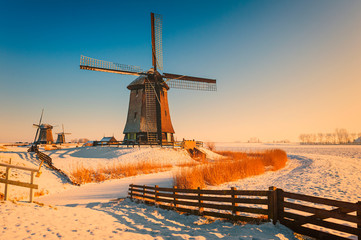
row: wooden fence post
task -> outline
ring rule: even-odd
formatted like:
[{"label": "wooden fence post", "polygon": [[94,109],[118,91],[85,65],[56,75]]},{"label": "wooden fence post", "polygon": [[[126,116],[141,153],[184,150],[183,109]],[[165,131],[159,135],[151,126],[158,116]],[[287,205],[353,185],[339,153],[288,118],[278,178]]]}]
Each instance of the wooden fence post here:
[{"label": "wooden fence post", "polygon": [[[357,204],[358,209],[357,210],[357,216],[361,221],[361,201],[358,201]],[[357,237],[358,235],[358,240],[361,240],[361,223],[359,223],[358,222],[357,227],[359,231]]]},{"label": "wooden fence post", "polygon": [[231,187],[232,195],[231,193],[232,201],[232,214],[234,215],[238,215],[239,212],[235,210],[235,207],[239,206],[237,205],[239,204],[235,202],[235,201],[237,197],[237,194],[236,196],[235,191],[238,190],[234,187]]},{"label": "wooden fence post", "polygon": [[155,202],[157,205],[158,192],[159,194],[158,187],[160,186],[156,185],[155,186]]},{"label": "wooden fence post", "polygon": [[143,199],[141,200],[145,201],[145,187],[147,186],[143,185],[143,191],[142,196],[143,194]]},{"label": "wooden fence post", "polygon": [[10,167],[6,167],[6,180],[5,187],[4,196],[4,200],[7,201],[9,196],[7,195],[9,195],[8,192],[9,188],[8,190],[8,183],[10,171],[11,170]]},{"label": "wooden fence post", "polygon": [[281,189],[276,189],[277,209],[277,220],[281,223],[283,222],[284,216],[284,191]]},{"label": "wooden fence post", "polygon": [[133,199],[133,184],[130,184],[130,199],[134,200]]},{"label": "wooden fence post", "polygon": [[201,200],[201,196],[202,198],[203,194],[201,194],[201,189],[202,188],[198,187],[198,200],[199,214],[202,215],[203,209],[204,209],[202,205],[203,205],[203,200]]},{"label": "wooden fence post", "polygon": [[278,211],[277,206],[278,208],[277,199],[277,194],[276,190],[277,188],[273,186],[271,186],[270,188],[269,186],[268,203],[268,218],[269,222],[272,218],[272,223],[275,224],[277,223],[278,217]]},{"label": "wooden fence post", "polygon": [[[33,188],[30,188],[30,203],[34,202],[33,201],[33,196],[34,196],[33,192]],[[31,176],[30,183],[33,184],[34,182],[34,172],[31,172]]]},{"label": "wooden fence post", "polygon": [[177,208],[177,203],[176,203],[178,199],[177,200],[176,194],[177,196],[177,186],[173,186],[173,192],[174,198],[173,203],[175,208]]}]

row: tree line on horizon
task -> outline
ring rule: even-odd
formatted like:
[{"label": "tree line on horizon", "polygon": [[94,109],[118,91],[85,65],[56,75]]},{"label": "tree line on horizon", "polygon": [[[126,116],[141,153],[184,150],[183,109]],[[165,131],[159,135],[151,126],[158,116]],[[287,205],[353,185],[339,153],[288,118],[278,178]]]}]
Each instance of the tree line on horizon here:
[{"label": "tree line on horizon", "polygon": [[302,145],[303,144],[361,144],[361,141],[355,141],[360,138],[361,138],[361,132],[359,133],[350,133],[345,129],[336,129],[335,132],[331,133],[327,133],[307,134],[300,134],[299,138]]}]

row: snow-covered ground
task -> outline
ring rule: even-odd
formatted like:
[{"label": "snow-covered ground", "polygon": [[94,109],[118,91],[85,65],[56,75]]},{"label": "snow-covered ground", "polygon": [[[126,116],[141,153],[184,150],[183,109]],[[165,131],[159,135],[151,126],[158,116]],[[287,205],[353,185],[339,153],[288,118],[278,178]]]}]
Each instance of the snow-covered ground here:
[{"label": "snow-covered ground", "polygon": [[250,144],[228,143],[220,143],[216,145],[217,150],[248,151],[253,151],[277,148],[283,149],[287,152],[289,160],[286,167],[276,172],[267,172],[262,175],[248,178],[240,181],[224,184],[216,187],[223,188],[236,187],[240,189],[253,189],[266,190],[269,186],[273,186],[284,189],[286,191],[341,200],[345,201],[354,202],[361,201],[361,145],[328,145],[309,145],[287,144]]},{"label": "snow-covered ground", "polygon": [[[118,201],[113,199],[126,197],[128,184],[132,183],[165,186],[172,186],[172,171],[108,181],[101,183],[93,183],[78,187],[67,184],[56,174],[52,171],[44,168],[41,177],[36,180],[39,187],[49,191],[49,195],[43,196],[35,200],[46,205],[6,202],[0,204],[0,212],[2,220],[0,224],[0,239],[107,239],[111,238],[122,239],[275,239],[294,239],[292,232],[283,226],[269,224],[241,226],[219,221],[209,222],[200,217],[181,215],[175,212],[163,210],[141,204],[137,204],[128,200]],[[222,189],[235,186],[239,189],[259,189],[266,190],[270,186],[275,186],[291,192],[296,192],[354,202],[361,201],[361,178],[360,174],[361,146],[306,146],[294,144],[247,144],[219,143],[215,145],[218,150],[240,150],[244,151],[277,148],[285,149],[290,159],[285,169],[275,172],[267,172],[266,174],[215,187]],[[117,162],[129,162],[154,159],[174,165],[180,162],[194,161],[188,155],[168,149],[149,148],[133,149],[98,148],[72,148],[53,151],[49,154],[53,158],[55,166],[69,170],[73,165],[82,164],[88,166],[96,166],[100,163],[105,164],[113,164]],[[10,156],[15,164],[37,167],[37,163],[30,153],[26,153],[26,148],[14,148],[0,149],[0,161],[6,161]],[[22,179],[26,177],[23,173],[14,172],[14,178]],[[10,190],[18,194],[22,193],[11,186]],[[0,193],[4,187],[0,183]]]}]

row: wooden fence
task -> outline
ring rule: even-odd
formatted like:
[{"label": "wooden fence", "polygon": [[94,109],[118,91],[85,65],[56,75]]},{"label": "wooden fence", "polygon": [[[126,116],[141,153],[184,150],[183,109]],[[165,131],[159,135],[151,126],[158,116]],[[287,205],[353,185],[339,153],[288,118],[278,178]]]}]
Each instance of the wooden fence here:
[{"label": "wooden fence", "polygon": [[278,221],[288,227],[295,232],[320,239],[334,240],[349,239],[348,237],[353,236],[361,240],[361,202],[356,203],[352,203],[286,192],[281,189],[270,187],[268,191],[252,190],[238,190],[234,188],[226,190],[188,189],[168,188],[164,188],[156,186],[136,185],[131,184],[129,187],[129,198],[134,199],[141,200],[149,204],[155,204],[162,208],[175,210],[196,215],[216,217],[234,221],[258,222],[267,221],[271,221],[275,224]]},{"label": "wooden fence", "polygon": [[[25,187],[30,189],[30,202],[34,201],[33,200],[33,189],[38,189],[38,185],[34,184],[34,173],[39,171],[37,170],[39,169],[30,168],[19,166],[8,164],[0,163],[0,167],[4,167],[6,168],[6,172],[5,179],[1,178],[0,179],[0,183],[4,183],[5,185],[4,196],[5,200],[8,200],[8,194],[9,196],[8,189],[8,185],[14,185],[22,187]],[[31,172],[30,179],[30,183],[11,180],[9,179],[11,170],[13,168]]]}]

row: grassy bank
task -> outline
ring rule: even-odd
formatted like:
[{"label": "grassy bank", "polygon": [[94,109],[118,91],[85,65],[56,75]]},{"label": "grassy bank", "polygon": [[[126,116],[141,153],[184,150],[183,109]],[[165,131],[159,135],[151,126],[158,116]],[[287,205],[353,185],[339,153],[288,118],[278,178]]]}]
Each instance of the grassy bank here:
[{"label": "grassy bank", "polygon": [[226,157],[226,159],[191,167],[184,167],[182,168],[174,174],[174,185],[180,188],[191,188],[204,187],[207,185],[218,185],[227,182],[234,181],[248,177],[262,174],[266,171],[275,171],[285,167],[287,160],[287,155],[285,151],[277,149],[273,150],[268,150],[261,152],[251,152],[247,153],[243,152],[236,152],[226,151],[217,153]]}]

